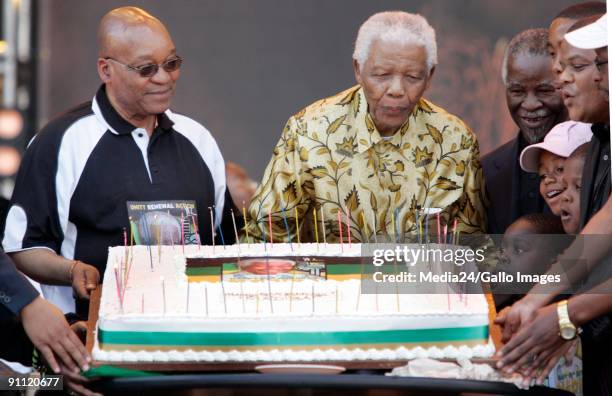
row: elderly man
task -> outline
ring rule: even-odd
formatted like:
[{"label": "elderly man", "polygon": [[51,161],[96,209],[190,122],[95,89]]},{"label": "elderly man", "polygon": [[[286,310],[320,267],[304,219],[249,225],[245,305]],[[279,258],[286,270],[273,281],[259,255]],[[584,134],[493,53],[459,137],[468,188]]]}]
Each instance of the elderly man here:
[{"label": "elderly man", "polygon": [[[216,207],[216,225],[231,202],[226,195],[224,162],[215,140],[203,126],[191,119],[168,110],[180,72],[182,61],[168,32],[160,21],[143,10],[135,7],[123,7],[111,11],[102,18],[98,32],[99,57],[97,61],[97,71],[103,83],[93,99],[58,117],[41,130],[27,149],[17,180],[8,215],[3,245],[23,272],[42,283],[73,286],[77,297],[77,313],[84,315],[89,291],[95,288],[105,267],[109,246],[124,244],[124,229],[130,229],[126,201],[192,200],[197,203],[199,230],[211,230],[208,207]],[[64,288],[63,300],[51,299],[65,310],[74,310],[71,288]],[[211,233],[202,233],[202,243],[210,243]],[[233,235],[228,229],[228,239]]]},{"label": "elderly man", "polygon": [[[316,212],[318,233],[322,241],[325,230],[327,241],[340,241],[341,231],[346,242],[349,226],[353,241],[372,241],[388,237],[399,240],[404,234],[417,231],[416,215],[420,208],[442,208],[442,225],[458,221],[457,230],[470,233],[485,231],[484,188],[476,137],[461,120],[422,98],[431,81],[437,60],[435,32],[422,16],[401,12],[382,12],[372,16],[361,26],[356,40],[353,62],[357,86],[308,106],[289,119],[250,207],[249,234],[259,239],[292,240],[299,231],[303,240],[315,240],[314,217]],[[273,235],[268,235],[269,219]],[[430,231],[435,229],[431,221]]]},{"label": "elderly man", "polygon": [[522,215],[546,211],[551,212],[547,204],[554,204],[562,191],[551,191],[546,203],[539,192],[540,181],[537,174],[524,172],[519,165],[519,155],[526,146],[541,142],[549,130],[558,123],[566,119],[567,113],[560,95],[555,89],[551,58],[547,47],[548,41],[548,29],[529,29],[518,34],[510,42],[506,50],[502,66],[502,79],[506,89],[506,99],[509,111],[519,130],[517,137],[482,158],[482,162],[490,203],[487,214],[488,224],[488,232],[492,234],[503,234],[507,227]]}]

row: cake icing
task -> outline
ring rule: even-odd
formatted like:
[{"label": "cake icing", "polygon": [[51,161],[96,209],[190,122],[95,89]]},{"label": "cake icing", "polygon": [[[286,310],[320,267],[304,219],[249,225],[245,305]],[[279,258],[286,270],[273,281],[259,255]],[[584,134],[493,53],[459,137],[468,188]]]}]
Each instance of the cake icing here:
[{"label": "cake icing", "polygon": [[[253,266],[268,264],[275,258],[307,257],[354,258],[358,264],[362,247],[358,244],[330,245],[296,244],[209,246],[139,246],[110,248],[103,284],[96,339],[93,355],[96,360],[114,362],[271,362],[399,360],[427,357],[431,358],[486,357],[495,353],[488,335],[488,305],[483,294],[363,294],[360,279],[333,280],[320,277],[272,276],[268,266],[267,273],[242,278],[228,276],[224,271],[239,272],[223,259],[239,259],[238,267],[252,258],[263,258],[261,263],[254,261]],[[209,278],[199,276],[216,271],[220,273]],[[218,267],[208,266],[213,259],[220,263]],[[280,259],[275,264],[284,265]]]}]

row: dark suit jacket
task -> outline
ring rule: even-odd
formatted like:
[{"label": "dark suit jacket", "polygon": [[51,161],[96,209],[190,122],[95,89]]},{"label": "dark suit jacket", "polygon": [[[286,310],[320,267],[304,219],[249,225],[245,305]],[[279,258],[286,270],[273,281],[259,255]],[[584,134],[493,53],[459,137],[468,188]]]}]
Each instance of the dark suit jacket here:
[{"label": "dark suit jacket", "polygon": [[[521,192],[521,177],[529,177],[529,173],[523,171],[520,167],[519,161],[520,151],[519,136],[501,146],[481,159],[487,192],[489,199],[489,206],[487,210],[487,233],[492,234],[503,234],[509,225],[526,213],[521,213],[522,202],[535,199],[528,196],[526,192]],[[540,194],[535,197],[537,208],[532,212],[540,212],[551,213]]]},{"label": "dark suit jacket", "polygon": [[37,292],[27,279],[20,273],[18,272],[10,258],[4,253],[0,251],[0,320],[9,318],[18,315],[23,307],[29,304],[38,296]]}]

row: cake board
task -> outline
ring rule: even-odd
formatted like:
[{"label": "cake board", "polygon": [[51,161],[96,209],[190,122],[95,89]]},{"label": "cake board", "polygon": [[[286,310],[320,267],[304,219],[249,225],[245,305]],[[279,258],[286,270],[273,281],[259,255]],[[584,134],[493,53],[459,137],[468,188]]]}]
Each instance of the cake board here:
[{"label": "cake board", "polygon": [[[124,363],[97,361],[93,361],[91,366],[95,367],[104,365],[145,371],[168,372],[227,372],[254,371],[255,366],[266,364],[277,364],[280,362],[246,362],[242,363],[230,362],[213,362],[151,363],[140,362],[136,363]],[[343,366],[348,370],[358,370],[362,369],[375,370],[386,370],[405,365],[406,361],[399,360],[389,361],[326,361],[320,364]],[[90,294],[89,316],[87,324],[86,348],[91,355],[93,349],[95,337],[95,329],[97,324],[101,295],[101,284]],[[489,308],[489,326],[490,336],[497,350],[501,345],[501,328],[494,323],[496,312],[492,294],[485,293]],[[490,363],[493,359],[473,359],[474,362]],[[313,364],[313,362],[291,362],[297,364]]]}]

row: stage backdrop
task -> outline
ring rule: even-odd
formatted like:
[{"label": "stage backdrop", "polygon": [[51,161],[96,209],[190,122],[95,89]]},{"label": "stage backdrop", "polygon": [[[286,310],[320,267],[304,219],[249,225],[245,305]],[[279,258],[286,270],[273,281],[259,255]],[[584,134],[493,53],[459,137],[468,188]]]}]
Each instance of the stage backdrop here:
[{"label": "stage backdrop", "polygon": [[197,119],[210,130],[217,140],[226,159],[243,165],[254,179],[259,180],[288,117],[313,101],[338,92],[355,84],[351,61],[354,40],[359,26],[369,15],[382,10],[403,10],[423,14],[437,31],[439,60],[432,86],[425,96],[465,120],[477,134],[483,154],[513,137],[517,130],[508,116],[500,73],[501,58],[508,40],[523,29],[547,26],[554,15],[576,0],[413,0],[391,1],[351,0],[188,0],[114,1],[51,0],[39,2],[39,126],[54,115],[78,103],[92,98],[99,84],[96,68],[96,28],[99,20],[109,9],[128,4],[142,7],[165,22],[180,54],[185,60],[172,109]]}]

